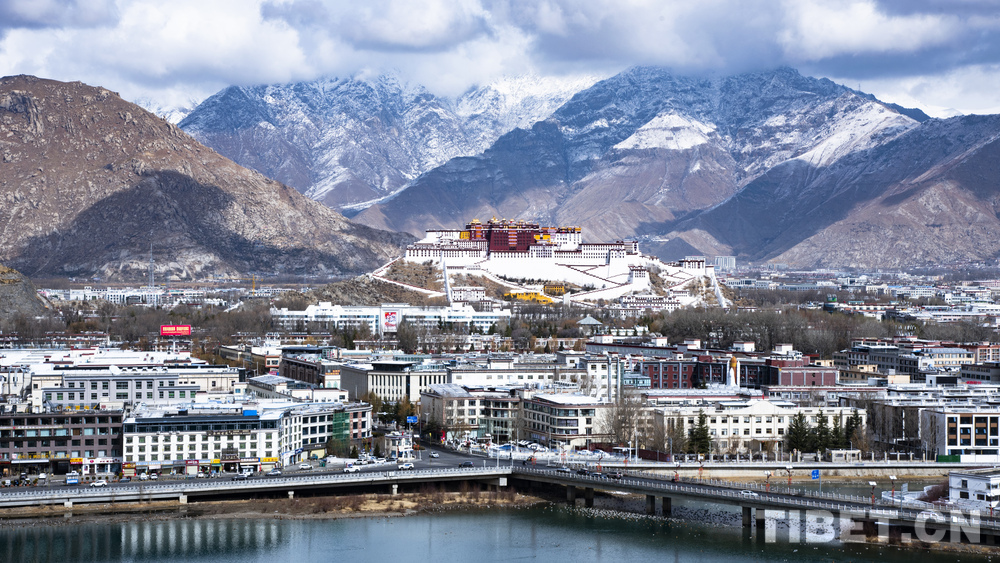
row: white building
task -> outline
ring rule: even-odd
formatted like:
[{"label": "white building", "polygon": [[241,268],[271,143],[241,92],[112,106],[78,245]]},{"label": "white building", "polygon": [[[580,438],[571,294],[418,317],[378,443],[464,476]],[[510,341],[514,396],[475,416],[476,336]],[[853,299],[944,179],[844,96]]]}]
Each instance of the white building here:
[{"label": "white building", "polygon": [[466,303],[456,303],[448,307],[427,307],[413,306],[404,303],[375,306],[350,306],[334,305],[330,302],[322,302],[317,305],[310,305],[303,311],[290,311],[286,308],[279,309],[271,308],[272,319],[288,330],[301,330],[313,323],[326,330],[352,328],[358,328],[366,324],[373,335],[395,334],[400,323],[406,322],[412,325],[429,329],[444,325],[460,325],[475,328],[486,333],[493,325],[501,321],[508,322],[511,315],[510,309],[494,309],[486,311],[478,311]]}]

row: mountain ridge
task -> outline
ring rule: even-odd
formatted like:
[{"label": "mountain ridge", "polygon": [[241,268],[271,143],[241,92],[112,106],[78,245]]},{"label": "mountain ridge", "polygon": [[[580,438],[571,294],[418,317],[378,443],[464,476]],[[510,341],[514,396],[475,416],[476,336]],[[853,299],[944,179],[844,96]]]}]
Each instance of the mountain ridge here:
[{"label": "mountain ridge", "polygon": [[241,167],[200,144],[177,127],[124,100],[107,89],[22,75],[0,78],[0,149],[4,163],[0,169],[0,236],[5,243],[0,250],[0,260],[28,275],[91,276],[115,279],[146,278],[152,245],[157,275],[185,279],[220,274],[231,275],[252,271],[298,275],[340,276],[361,274],[396,256],[411,238],[351,223],[337,213],[260,174]]}]

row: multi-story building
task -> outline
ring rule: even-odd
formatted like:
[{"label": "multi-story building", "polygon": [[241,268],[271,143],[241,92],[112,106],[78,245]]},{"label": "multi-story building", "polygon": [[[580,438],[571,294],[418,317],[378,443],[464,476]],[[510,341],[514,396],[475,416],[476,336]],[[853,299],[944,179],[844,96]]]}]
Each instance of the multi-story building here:
[{"label": "multi-story building", "polygon": [[262,471],[295,463],[310,457],[322,457],[330,440],[342,440],[345,446],[371,438],[371,406],[366,404],[299,405],[292,403],[274,403],[269,405],[200,405],[196,409],[140,410],[124,421],[124,462],[137,471],[164,471],[193,474],[199,471]]},{"label": "multi-story building", "polygon": [[713,453],[720,454],[768,451],[773,453],[778,451],[783,443],[793,416],[803,413],[811,426],[815,426],[821,416],[826,418],[830,429],[839,424],[843,425],[856,411],[865,421],[866,415],[865,410],[846,407],[797,407],[789,403],[752,399],[747,401],[721,401],[713,405],[693,405],[655,408],[656,415],[662,417],[664,428],[681,431],[686,435],[697,425],[700,414],[705,412],[713,445]]},{"label": "multi-story building", "polygon": [[385,304],[378,306],[348,306],[334,305],[329,302],[322,302],[317,305],[309,305],[304,311],[291,311],[286,308],[271,310],[272,320],[288,330],[302,330],[311,324],[322,330],[342,330],[366,326],[372,334],[382,335],[395,334],[399,325],[404,322],[416,327],[431,329],[441,326],[462,326],[486,332],[498,322],[510,320],[510,309],[492,308],[480,311],[465,303],[456,303],[447,307],[431,307],[413,306],[405,303]]},{"label": "multi-story building", "polygon": [[568,394],[539,393],[522,401],[522,412],[527,438],[549,447],[586,448],[594,443],[602,443],[608,441],[608,435],[602,431],[602,418],[613,403],[586,395]]},{"label": "multi-story building", "polygon": [[72,469],[80,471],[84,474],[116,472],[122,462],[122,410],[91,410],[65,411],[0,413],[0,474],[9,475],[24,471],[35,473],[43,472],[63,474]]},{"label": "multi-story building", "polygon": [[441,440],[478,440],[496,443],[505,443],[517,437],[519,431],[518,418],[521,399],[517,389],[512,387],[500,388],[478,388],[452,384],[438,384],[421,393],[421,424],[426,428],[435,426],[441,431]]},{"label": "multi-story building", "polygon": [[374,361],[369,364],[354,364],[344,365],[341,369],[341,385],[349,394],[352,399],[359,400],[370,392],[377,394],[381,399],[391,402],[401,401],[405,398],[414,404],[419,401],[421,392],[429,389],[432,384],[450,383],[448,373],[444,366],[435,364],[427,365],[406,361],[385,360],[387,361]]},{"label": "multi-story building", "polygon": [[920,419],[920,437],[927,451],[939,456],[945,456],[955,461],[978,463],[1000,463],[1000,408],[994,405],[968,406],[941,405],[922,409],[919,413]]}]

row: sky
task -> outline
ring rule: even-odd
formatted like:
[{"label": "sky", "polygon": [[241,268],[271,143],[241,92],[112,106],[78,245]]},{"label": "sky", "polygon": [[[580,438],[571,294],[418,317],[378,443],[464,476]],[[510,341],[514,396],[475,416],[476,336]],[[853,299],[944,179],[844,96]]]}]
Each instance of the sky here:
[{"label": "sky", "polygon": [[27,74],[106,87],[133,101],[166,108],[188,106],[227,86],[277,83],[392,72],[439,95],[454,96],[504,75],[536,74],[543,76],[611,75],[633,65],[662,65],[679,74],[722,75],[790,66],[806,75],[822,77],[940,117],[963,113],[1000,113],[1000,0],[525,0],[0,0],[0,75]]}]

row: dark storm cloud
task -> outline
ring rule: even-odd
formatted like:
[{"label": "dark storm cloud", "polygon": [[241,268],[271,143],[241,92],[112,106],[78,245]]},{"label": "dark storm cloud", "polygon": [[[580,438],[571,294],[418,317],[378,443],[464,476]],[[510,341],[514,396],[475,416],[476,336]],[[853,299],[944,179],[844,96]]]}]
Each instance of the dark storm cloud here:
[{"label": "dark storm cloud", "polygon": [[294,0],[290,2],[265,1],[260,8],[263,19],[283,21],[307,36],[328,36],[355,49],[376,51],[430,53],[448,49],[490,33],[490,27],[485,20],[485,14],[476,2],[449,2],[445,1],[403,2],[388,0],[368,0],[364,2],[321,2],[317,0]]},{"label": "dark storm cloud", "polygon": [[112,26],[118,22],[118,12],[113,0],[0,0],[0,34],[8,30],[20,28],[32,29],[51,28],[82,28]]}]

